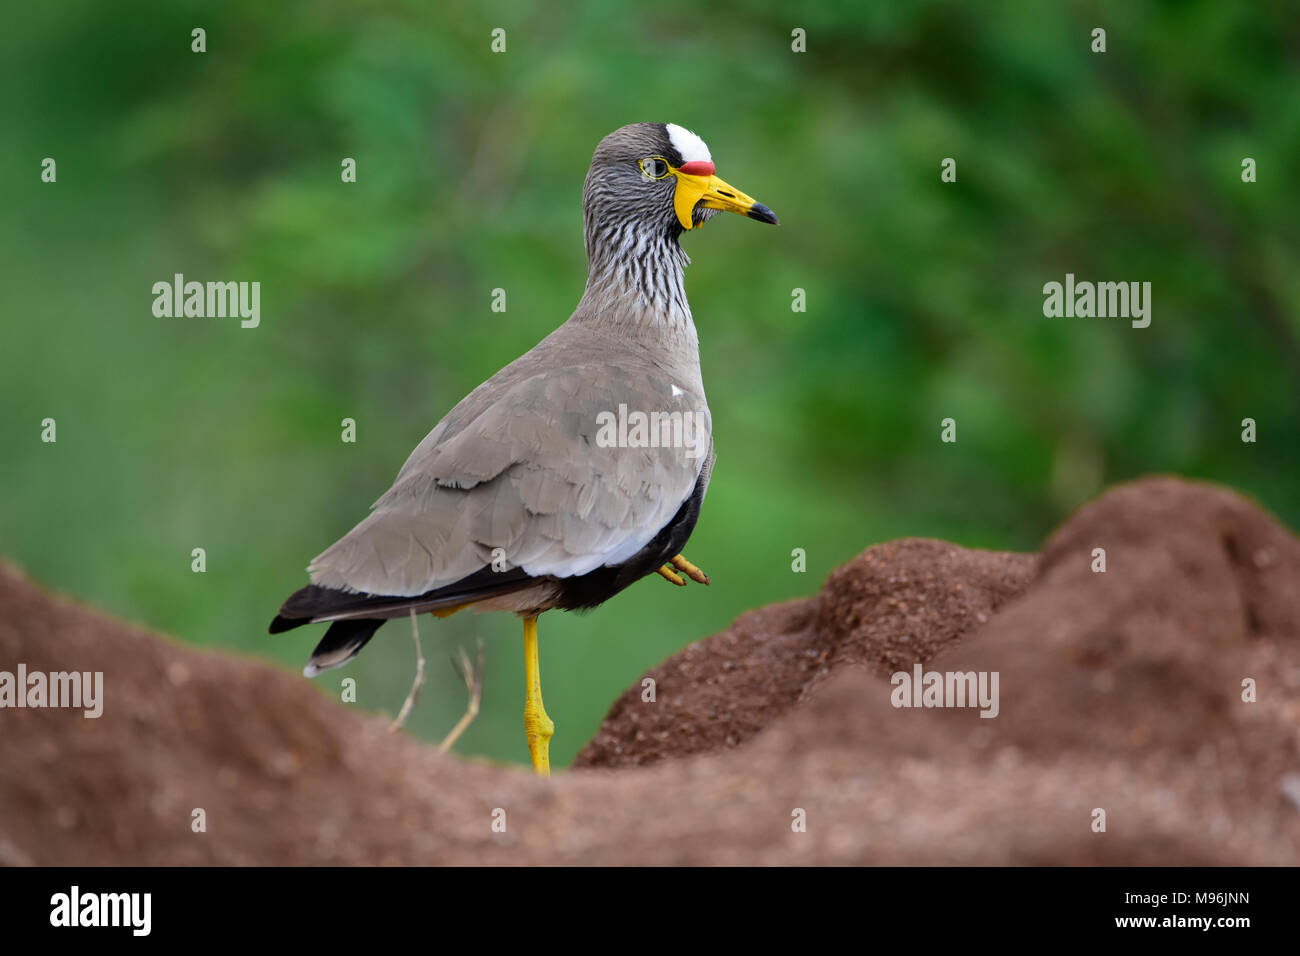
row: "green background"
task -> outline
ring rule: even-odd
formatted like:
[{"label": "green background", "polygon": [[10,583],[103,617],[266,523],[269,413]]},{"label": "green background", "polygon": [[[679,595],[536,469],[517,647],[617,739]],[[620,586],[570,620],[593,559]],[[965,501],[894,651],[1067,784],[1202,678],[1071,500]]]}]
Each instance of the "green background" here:
[{"label": "green background", "polygon": [[[268,637],[264,628],[311,558],[362,517],[417,442],[462,395],[566,319],[584,287],[580,189],[594,144],[615,127],[645,119],[680,123],[706,138],[722,176],[780,214],[779,229],[727,216],[684,242],[695,263],[687,275],[720,459],[689,553],[715,584],[678,590],[652,577],[588,615],[548,614],[541,623],[545,702],[558,727],[551,754],[562,765],[590,737],[610,702],[648,667],[755,606],[816,592],[827,572],[874,542],[918,534],[972,546],[1032,550],[1074,508],[1111,483],[1154,471],[1209,478],[1243,489],[1294,527],[1300,523],[1300,324],[1295,175],[1300,171],[1300,19],[1293,4],[1275,3],[776,3],[278,3],[244,0],[216,5],[65,2],[10,10],[0,42],[0,199],[3,203],[0,382],[0,549],[45,584],[195,644],[235,649],[301,668],[321,628]],[[465,690],[444,660],[456,645],[486,644],[484,711],[457,748],[464,753],[523,762],[521,629],[511,617],[465,615],[422,623],[432,679],[410,727],[438,740],[462,713]],[[1119,319],[1045,319],[1041,286],[1070,272],[1080,279],[1152,282],[1152,327],[1138,331]],[[261,328],[244,331],[234,319],[155,319],[151,286],[180,272],[193,279],[261,281]],[[409,633],[391,623],[353,664],[316,681],[329,694],[354,675],[362,708],[395,712],[413,675]],[[341,158],[357,159],[359,182],[340,182]],[[939,442],[944,417],[958,420],[958,443]],[[340,442],[342,418],[357,419],[358,443]],[[43,418],[58,420],[57,444],[39,441]],[[207,53],[189,51],[194,26],[207,29]],[[939,181],[944,156],[957,159],[957,183]],[[57,159],[57,184],[39,181],[45,156]],[[1095,26],[1107,28],[1108,52],[1089,51]],[[207,549],[207,573],[190,572],[193,547]],[[1259,442],[1239,440],[1246,416],[1258,420]],[[1258,183],[1241,182],[1245,156],[1258,161]],[[807,573],[791,572],[793,548],[807,549]],[[807,312],[791,312],[791,289],[806,289]],[[791,52],[793,28],[807,30],[807,53]],[[495,27],[507,30],[507,53],[490,52]],[[490,311],[492,289],[506,289],[508,311]]]}]

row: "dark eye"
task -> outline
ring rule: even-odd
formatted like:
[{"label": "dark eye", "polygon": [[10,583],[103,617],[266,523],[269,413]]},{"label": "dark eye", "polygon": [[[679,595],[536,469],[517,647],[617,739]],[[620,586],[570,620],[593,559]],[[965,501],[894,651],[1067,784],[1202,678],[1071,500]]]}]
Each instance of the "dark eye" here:
[{"label": "dark eye", "polygon": [[668,175],[670,170],[668,164],[661,157],[653,157],[640,160],[640,167],[643,173],[649,178],[655,180],[661,179]]}]

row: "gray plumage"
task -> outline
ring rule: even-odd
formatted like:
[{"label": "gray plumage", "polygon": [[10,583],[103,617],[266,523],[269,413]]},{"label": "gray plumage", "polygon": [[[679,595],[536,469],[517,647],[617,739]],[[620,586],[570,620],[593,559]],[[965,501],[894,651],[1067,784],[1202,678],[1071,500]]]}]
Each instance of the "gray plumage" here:
[{"label": "gray plumage", "polygon": [[[691,510],[684,533],[689,535],[713,465],[711,421],[701,375],[697,335],[683,283],[688,259],[677,242],[683,229],[674,211],[674,175],[655,180],[640,167],[645,157],[662,157],[675,168],[684,163],[663,123],[626,126],[604,138],[595,151],[582,196],[589,269],[585,293],[571,317],[539,344],[472,391],[441,420],[407,458],[394,483],[356,527],[314,559],[309,568],[312,584],[287,600],[273,631],[312,621],[388,618],[465,601],[478,609],[535,613],[566,604],[564,584],[637,559],[650,560],[674,520]],[[692,455],[692,447],[601,447],[601,413],[617,414],[621,406],[640,413],[691,413],[702,427]],[[354,628],[318,650],[311,667],[335,666],[355,654],[374,631]],[[696,225],[716,214],[701,203],[690,212]]]}]

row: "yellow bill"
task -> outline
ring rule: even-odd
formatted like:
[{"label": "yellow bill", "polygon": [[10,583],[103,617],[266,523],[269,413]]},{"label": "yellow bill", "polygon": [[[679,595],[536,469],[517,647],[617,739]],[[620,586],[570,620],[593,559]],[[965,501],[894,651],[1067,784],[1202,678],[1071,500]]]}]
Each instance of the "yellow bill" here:
[{"label": "yellow bill", "polygon": [[697,203],[703,201],[705,207],[741,214],[765,223],[778,224],[779,220],[769,208],[717,177],[712,171],[713,162],[689,162],[674,170],[677,180],[674,202],[677,218],[685,230],[693,228],[692,213]]}]

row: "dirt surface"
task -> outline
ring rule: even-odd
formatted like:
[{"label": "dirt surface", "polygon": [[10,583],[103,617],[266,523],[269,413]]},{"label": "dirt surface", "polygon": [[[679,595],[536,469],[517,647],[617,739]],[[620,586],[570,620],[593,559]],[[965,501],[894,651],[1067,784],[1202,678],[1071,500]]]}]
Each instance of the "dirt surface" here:
[{"label": "dirt surface", "polygon": [[883,676],[930,659],[988,620],[1000,605],[1027,585],[1035,564],[1035,556],[970,550],[931,539],[906,539],[874,547],[832,573],[822,592],[812,599],[786,602],[744,614],[725,632],[693,644],[644,676],[655,679],[655,704],[647,705],[640,682],[617,700],[594,739],[576,757],[574,767],[613,767],[649,764],[663,757],[717,750],[747,740],[800,701],[837,669],[847,664],[862,664]]},{"label": "dirt surface", "polygon": [[[1248,501],[1221,488],[1156,478],[1118,488],[1073,515],[1034,557],[967,550],[915,539],[873,547],[834,573],[819,596],[745,614],[727,631],[690,647],[653,670],[655,702],[642,702],[640,682],[619,700],[574,770],[543,782],[525,772],[442,755],[326,698],[296,675],[225,655],[201,653],[44,593],[11,568],[0,566],[0,669],[104,671],[104,716],[54,709],[0,709],[0,864],[681,863],[1255,863],[1300,862],[1300,542]],[[895,708],[888,675],[918,661],[935,670],[998,672],[999,714],[984,720],[974,708]],[[1106,549],[1106,573],[1091,571],[1096,547]],[[195,807],[206,811],[206,833],[190,828]],[[1245,678],[1257,681],[1257,702],[1242,701]],[[1097,808],[1106,811],[1106,832],[1093,832]]]}]

